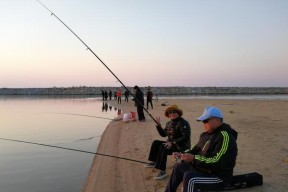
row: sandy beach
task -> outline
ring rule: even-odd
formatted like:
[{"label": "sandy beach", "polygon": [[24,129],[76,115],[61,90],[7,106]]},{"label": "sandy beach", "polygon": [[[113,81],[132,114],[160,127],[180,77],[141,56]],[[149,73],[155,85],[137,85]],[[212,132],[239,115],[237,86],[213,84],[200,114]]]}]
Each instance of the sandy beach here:
[{"label": "sandy beach", "polygon": [[[154,103],[154,109],[150,109],[149,111],[153,117],[160,116],[162,125],[168,120],[164,115],[165,106],[160,105],[167,101],[167,105],[176,104],[182,109],[184,113],[183,117],[190,122],[192,130],[191,140],[193,145],[197,142],[200,134],[203,130],[202,124],[194,119],[201,115],[206,106],[215,106],[220,108],[224,114],[224,121],[232,126],[238,133],[238,152],[237,163],[234,171],[234,175],[252,172],[257,172],[263,175],[264,181],[263,186],[244,189],[234,191],[252,192],[256,191],[271,192],[281,192],[288,191],[288,129],[287,122],[288,100],[238,100],[206,99],[162,99]],[[84,187],[82,192],[157,192],[163,191],[169,178],[163,180],[157,181],[152,178],[159,172],[150,168],[144,168],[142,163],[138,163],[134,162],[96,155],[92,165]],[[147,158],[149,153],[151,142],[156,139],[166,139],[159,136],[154,123],[146,113],[146,122],[135,122],[125,123],[122,121],[114,121],[109,124],[102,137],[96,152],[148,162]],[[120,108],[124,113],[137,110],[131,100],[127,103],[123,102],[118,105],[114,100],[109,102],[110,105]],[[167,171],[170,176],[174,162],[172,158],[168,158]]]}]

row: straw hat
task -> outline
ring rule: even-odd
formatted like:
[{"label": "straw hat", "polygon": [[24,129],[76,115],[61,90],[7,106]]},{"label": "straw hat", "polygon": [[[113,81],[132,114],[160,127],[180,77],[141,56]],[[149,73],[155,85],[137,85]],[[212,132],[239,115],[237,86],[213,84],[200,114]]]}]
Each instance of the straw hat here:
[{"label": "straw hat", "polygon": [[165,112],[165,116],[168,117],[169,117],[169,112],[172,111],[176,111],[179,115],[180,116],[184,115],[183,114],[183,112],[180,108],[179,109],[177,105],[172,105],[166,109]]}]

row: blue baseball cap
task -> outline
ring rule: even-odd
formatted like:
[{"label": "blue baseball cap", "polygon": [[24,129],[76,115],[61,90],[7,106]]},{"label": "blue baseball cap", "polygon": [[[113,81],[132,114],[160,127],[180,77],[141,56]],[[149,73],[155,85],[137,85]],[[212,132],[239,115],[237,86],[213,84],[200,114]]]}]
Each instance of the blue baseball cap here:
[{"label": "blue baseball cap", "polygon": [[217,118],[223,118],[223,115],[220,109],[215,107],[209,107],[211,106],[207,107],[206,107],[202,115],[203,116],[198,117],[197,120],[198,121],[203,121],[208,119],[212,117]]}]

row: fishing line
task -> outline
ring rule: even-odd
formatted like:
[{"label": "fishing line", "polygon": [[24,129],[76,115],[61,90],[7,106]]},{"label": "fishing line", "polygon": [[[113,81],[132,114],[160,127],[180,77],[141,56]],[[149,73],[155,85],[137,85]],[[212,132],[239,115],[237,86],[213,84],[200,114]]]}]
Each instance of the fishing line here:
[{"label": "fishing line", "polygon": [[96,137],[101,137],[101,135],[97,135],[99,136],[94,136],[86,138],[79,139],[74,141],[74,143],[77,142],[81,142],[91,140],[95,138]]},{"label": "fishing line", "polygon": [[[97,55],[80,37],[70,28],[55,14],[46,6],[41,2],[38,0],[37,0],[44,8],[50,12],[51,16],[53,16],[57,19],[73,34],[78,40],[82,42],[82,43],[86,48],[86,50],[88,50],[102,63],[105,67],[117,80],[130,94],[135,100],[144,110],[151,118],[156,124],[160,126],[160,124],[149,112],[135,96],[125,85],[113,72]],[[180,150],[180,148],[168,134],[164,129],[163,130],[166,134],[169,139],[174,143],[179,150]]]},{"label": "fishing line", "polygon": [[115,119],[102,117],[89,115],[82,114],[72,113],[60,113],[54,112],[56,113],[52,113],[55,114],[70,115],[75,116],[90,117],[92,118],[105,119],[105,120],[118,121],[122,119]]},{"label": "fishing line", "polygon": [[131,159],[117,156],[109,155],[101,153],[94,152],[83,150],[76,149],[64,147],[52,145],[40,143],[27,141],[12,139],[4,138],[0,138],[0,140],[10,141],[14,142],[30,144],[42,146],[48,147],[61,149],[73,151],[84,153],[90,154],[103,156],[108,157],[124,160],[134,162],[145,164],[149,163],[147,162],[146,162],[138,160]]}]

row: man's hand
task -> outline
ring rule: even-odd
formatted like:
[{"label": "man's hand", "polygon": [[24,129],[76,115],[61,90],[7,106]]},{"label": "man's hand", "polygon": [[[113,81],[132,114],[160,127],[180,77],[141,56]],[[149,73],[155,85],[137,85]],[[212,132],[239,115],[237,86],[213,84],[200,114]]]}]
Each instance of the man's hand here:
[{"label": "man's hand", "polygon": [[194,155],[193,155],[189,153],[183,153],[185,154],[180,154],[181,161],[182,160],[187,162],[191,162],[192,163],[194,159]]},{"label": "man's hand", "polygon": [[166,149],[170,149],[172,145],[172,143],[170,142],[167,142],[163,143],[163,144]]},{"label": "man's hand", "polygon": [[181,153],[177,152],[173,152],[172,154],[176,162],[180,163],[181,161],[180,156],[181,158]]},{"label": "man's hand", "polygon": [[175,157],[173,158],[180,158],[181,157],[181,153],[179,152],[174,152],[171,154]]}]

